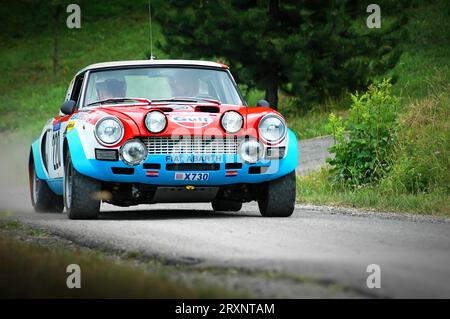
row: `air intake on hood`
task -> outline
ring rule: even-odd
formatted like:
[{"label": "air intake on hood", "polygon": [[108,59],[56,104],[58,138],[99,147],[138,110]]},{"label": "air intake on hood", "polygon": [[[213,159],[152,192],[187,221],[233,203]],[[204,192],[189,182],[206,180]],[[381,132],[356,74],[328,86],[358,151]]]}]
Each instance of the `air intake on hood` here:
[{"label": "air intake on hood", "polygon": [[220,108],[215,106],[197,106],[195,109],[196,112],[201,112],[214,113],[218,113],[220,112]]},{"label": "air intake on hood", "polygon": [[169,107],[158,107],[156,108],[151,108],[151,110],[157,110],[161,111],[165,113],[168,112],[172,112],[173,110],[173,108]]}]

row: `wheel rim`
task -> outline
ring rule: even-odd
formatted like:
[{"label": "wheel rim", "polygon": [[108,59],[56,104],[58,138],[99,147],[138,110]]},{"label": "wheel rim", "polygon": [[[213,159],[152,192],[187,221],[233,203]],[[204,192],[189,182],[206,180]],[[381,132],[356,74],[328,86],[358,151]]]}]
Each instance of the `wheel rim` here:
[{"label": "wheel rim", "polygon": [[72,193],[72,183],[73,169],[71,163],[67,163],[66,174],[65,173],[64,184],[64,195],[67,209],[71,207]]}]

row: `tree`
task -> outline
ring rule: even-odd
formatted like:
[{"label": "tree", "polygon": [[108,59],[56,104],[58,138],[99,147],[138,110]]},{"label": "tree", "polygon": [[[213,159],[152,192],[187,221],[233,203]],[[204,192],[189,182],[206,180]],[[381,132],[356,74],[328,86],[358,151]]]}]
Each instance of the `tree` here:
[{"label": "tree", "polygon": [[[165,36],[165,43],[158,43],[162,49],[173,57],[180,58],[196,58],[225,60],[232,68],[239,82],[265,91],[266,98],[274,108],[278,105],[278,90],[294,96],[301,97],[304,102],[319,101],[329,96],[339,95],[344,89],[352,90],[365,87],[371,78],[384,73],[396,63],[401,53],[397,45],[400,20],[381,29],[364,31],[366,10],[358,1],[266,0],[219,0],[215,1],[203,0],[189,0],[185,1],[167,0],[157,16]],[[359,29],[356,20],[351,18],[360,7]]]},{"label": "tree", "polygon": [[60,68],[60,59],[59,54],[60,48],[60,32],[65,26],[65,21],[61,18],[64,16],[66,7],[72,1],[68,0],[19,0],[13,1],[9,0],[5,6],[10,10],[5,14],[0,15],[0,18],[4,21],[7,27],[0,30],[0,37],[22,37],[31,32],[37,33],[42,32],[47,29],[51,32],[52,38],[52,67],[53,73],[56,77]]},{"label": "tree", "polygon": [[52,21],[53,46],[52,55],[52,61],[53,73],[55,77],[58,73],[60,68],[59,55],[59,30],[61,27],[61,16],[65,9],[58,0],[54,0],[49,3],[49,10],[51,11]]}]

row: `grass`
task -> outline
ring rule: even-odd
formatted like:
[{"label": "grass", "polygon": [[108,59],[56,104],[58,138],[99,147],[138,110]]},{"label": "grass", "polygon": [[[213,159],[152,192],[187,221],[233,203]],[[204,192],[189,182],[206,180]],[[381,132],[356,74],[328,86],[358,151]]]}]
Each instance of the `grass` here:
[{"label": "grass", "polygon": [[417,194],[400,193],[384,190],[381,186],[367,187],[356,189],[349,189],[333,183],[329,180],[330,174],[329,169],[323,168],[320,172],[316,172],[302,177],[297,177],[297,202],[304,203],[310,203],[320,205],[324,204],[329,205],[360,208],[399,212],[405,212],[419,214],[423,215],[450,216],[450,208],[448,204],[450,200],[449,194],[444,192],[436,192]]},{"label": "grass", "polygon": [[[95,251],[89,251],[59,247],[48,247],[13,239],[0,232],[0,294],[0,298],[220,298],[243,297],[221,288],[198,282],[194,288],[168,278],[168,274],[160,268],[150,273],[143,268],[134,264],[118,261]],[[81,269],[81,289],[68,289],[66,283],[67,278],[66,267],[71,264],[78,264]],[[27,227],[16,221],[12,220],[7,221],[1,220],[0,225],[0,230],[13,231],[23,231]],[[34,237],[45,236],[45,233],[28,228],[27,234]]]},{"label": "grass", "polygon": [[12,219],[8,219],[4,220],[3,217],[4,219],[3,215],[6,216],[8,215],[3,213],[1,213],[2,217],[2,220],[0,220],[0,227],[1,229],[10,230],[21,230],[24,228],[23,224],[18,221],[19,220]]},{"label": "grass", "polygon": [[398,80],[393,89],[393,93],[402,97],[406,105],[419,99],[425,98],[431,93],[433,85],[435,81],[446,82],[450,81],[450,40],[448,36],[450,29],[450,21],[448,17],[450,13],[450,3],[445,0],[424,2],[416,7],[407,11],[409,19],[407,26],[410,40],[405,43],[404,50],[399,62],[393,71],[398,75]]}]

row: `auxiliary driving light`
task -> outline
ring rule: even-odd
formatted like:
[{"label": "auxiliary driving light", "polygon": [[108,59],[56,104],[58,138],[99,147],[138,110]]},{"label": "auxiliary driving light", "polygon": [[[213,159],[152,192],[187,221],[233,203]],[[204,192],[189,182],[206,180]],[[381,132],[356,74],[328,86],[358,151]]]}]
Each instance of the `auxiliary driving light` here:
[{"label": "auxiliary driving light", "polygon": [[164,113],[163,113],[159,111],[151,111],[146,115],[145,120],[145,125],[148,130],[152,133],[159,133],[163,131],[166,127],[167,123],[167,119]]},{"label": "auxiliary driving light", "polygon": [[221,119],[221,124],[225,131],[232,134],[237,133],[243,126],[243,118],[241,114],[237,112],[233,111],[229,111],[224,113]]},{"label": "auxiliary driving light", "polygon": [[120,150],[120,154],[122,159],[126,164],[134,166],[139,164],[145,160],[147,156],[148,152],[146,147],[144,143],[137,139],[133,139],[125,142]]},{"label": "auxiliary driving light", "polygon": [[259,142],[256,140],[252,139],[250,140],[246,140],[241,143],[239,147],[239,154],[242,160],[249,163],[254,163],[258,162],[261,158],[263,153],[263,148]]}]

